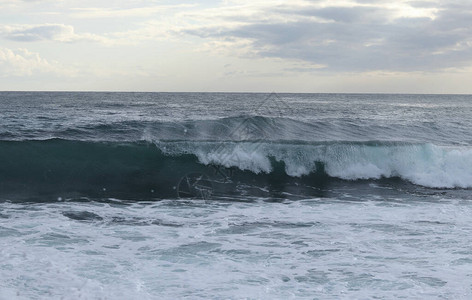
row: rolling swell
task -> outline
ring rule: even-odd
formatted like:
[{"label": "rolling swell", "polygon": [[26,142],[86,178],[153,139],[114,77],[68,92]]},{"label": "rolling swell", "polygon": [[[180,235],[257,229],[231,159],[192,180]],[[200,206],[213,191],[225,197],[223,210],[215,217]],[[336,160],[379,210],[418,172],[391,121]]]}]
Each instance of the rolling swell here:
[{"label": "rolling swell", "polygon": [[193,196],[209,196],[199,194],[202,190],[187,190],[202,182],[204,192],[209,188],[213,194],[237,194],[240,186],[245,186],[244,193],[259,195],[265,192],[279,192],[298,185],[321,188],[332,180],[374,180],[389,178],[399,178],[417,185],[434,188],[472,188],[472,149],[465,147],[448,148],[427,144],[416,144],[385,142],[271,142],[258,140],[250,141],[208,141],[102,142],[78,141],[51,139],[40,141],[0,141],[0,195],[3,199],[41,197],[49,199],[72,197],[90,197],[130,199],[154,199]]},{"label": "rolling swell", "polygon": [[0,126],[0,140],[42,140],[52,138],[68,140],[97,141],[119,141],[160,140],[219,141],[227,139],[237,141],[246,140],[241,135],[243,131],[250,131],[251,139],[262,139],[270,141],[298,141],[321,142],[389,140],[387,141],[406,141],[416,143],[428,142],[439,145],[472,145],[470,138],[470,124],[465,121],[457,122],[450,121],[434,122],[427,120],[415,122],[408,122],[404,120],[391,120],[387,121],[367,118],[360,119],[349,116],[323,116],[301,119],[290,117],[277,117],[243,114],[231,117],[203,116],[190,116],[197,118],[175,120],[169,116],[160,118],[152,117],[132,116],[124,119],[120,114],[104,117],[102,116],[91,123],[89,115],[76,119],[72,118],[66,122],[56,116],[45,117],[39,116],[31,117],[27,126],[20,126],[12,120],[10,124]]}]

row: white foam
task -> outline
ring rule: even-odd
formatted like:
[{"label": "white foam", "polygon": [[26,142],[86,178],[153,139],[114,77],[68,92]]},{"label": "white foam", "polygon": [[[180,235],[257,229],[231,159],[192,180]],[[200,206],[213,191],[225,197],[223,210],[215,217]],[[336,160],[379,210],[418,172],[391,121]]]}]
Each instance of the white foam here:
[{"label": "white foam", "polygon": [[227,148],[229,147],[222,148],[218,148],[218,150],[209,152],[200,150],[195,153],[200,161],[205,164],[218,164],[227,167],[236,167],[242,170],[248,170],[257,174],[261,172],[269,173],[273,170],[268,156],[258,151],[251,151],[251,147],[245,147],[242,145],[236,145],[235,147]]},{"label": "white foam", "polygon": [[[470,229],[471,201],[459,205],[454,201],[405,201],[392,205],[383,205],[377,201],[346,202],[330,198],[279,203],[253,202],[249,203],[220,201],[203,202],[197,200],[175,203],[176,200],[119,205],[94,202],[72,202],[24,204],[0,203],[0,211],[10,218],[0,218],[1,245],[0,258],[0,299],[206,299],[210,298],[225,299],[247,298],[268,299],[312,299],[314,294],[321,299],[422,298],[471,299],[470,279],[470,246],[472,239]],[[102,216],[103,220],[74,220],[63,214],[70,211],[91,213]],[[409,194],[401,199],[411,199]]]}]

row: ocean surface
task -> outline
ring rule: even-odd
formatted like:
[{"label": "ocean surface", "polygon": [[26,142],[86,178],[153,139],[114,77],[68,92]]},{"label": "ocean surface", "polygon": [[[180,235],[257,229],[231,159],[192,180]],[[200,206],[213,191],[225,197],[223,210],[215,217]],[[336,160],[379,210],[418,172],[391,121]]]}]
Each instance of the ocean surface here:
[{"label": "ocean surface", "polygon": [[184,93],[140,93],[0,92],[0,299],[418,299],[472,299],[472,95]]}]

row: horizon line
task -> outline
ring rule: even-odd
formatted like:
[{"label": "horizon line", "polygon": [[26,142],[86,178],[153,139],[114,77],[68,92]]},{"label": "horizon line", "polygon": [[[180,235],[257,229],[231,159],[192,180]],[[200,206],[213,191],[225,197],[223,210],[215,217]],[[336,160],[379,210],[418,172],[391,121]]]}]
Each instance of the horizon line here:
[{"label": "horizon line", "polygon": [[283,91],[279,92],[273,91],[179,91],[130,91],[108,90],[0,90],[0,93],[47,93],[160,93],[191,94],[191,93],[210,94],[274,94],[332,94],[371,95],[453,95],[472,96],[472,93],[432,93],[410,92],[340,92],[291,92]]}]

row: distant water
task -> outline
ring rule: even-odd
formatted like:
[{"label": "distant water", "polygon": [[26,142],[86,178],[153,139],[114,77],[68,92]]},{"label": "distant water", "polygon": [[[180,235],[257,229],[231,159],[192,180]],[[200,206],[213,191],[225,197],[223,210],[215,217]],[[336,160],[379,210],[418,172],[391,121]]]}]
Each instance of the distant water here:
[{"label": "distant water", "polygon": [[159,93],[86,93],[0,92],[0,299],[60,298],[159,299],[189,298],[312,299],[471,299],[472,289],[472,96],[448,95]]}]

